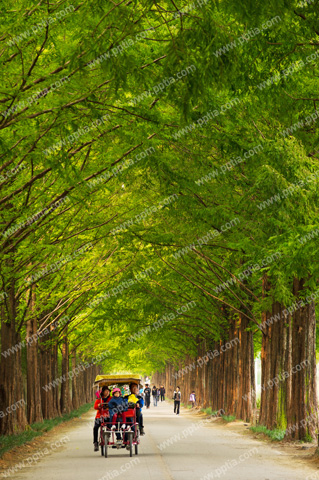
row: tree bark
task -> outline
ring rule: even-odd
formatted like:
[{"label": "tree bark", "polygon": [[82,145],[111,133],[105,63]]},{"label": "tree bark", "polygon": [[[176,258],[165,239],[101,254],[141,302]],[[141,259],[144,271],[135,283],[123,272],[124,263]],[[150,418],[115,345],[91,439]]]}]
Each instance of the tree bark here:
[{"label": "tree bark", "polygon": [[[287,426],[288,407],[291,393],[291,378],[289,374],[291,359],[291,328],[290,324],[291,320],[290,316],[283,306],[278,302],[273,302],[271,312],[265,312],[262,317],[263,321],[263,329],[261,359],[262,374],[261,383],[261,405],[260,410],[259,423],[270,429],[278,429],[285,430]],[[264,285],[268,293],[270,290],[270,286],[265,278]]]},{"label": "tree bark", "polygon": [[[79,388],[79,380],[78,376],[74,374],[72,378],[72,408],[74,409],[78,409],[80,405]],[[76,350],[75,350],[72,357],[72,370],[75,374],[74,370],[75,371],[77,365]]]},{"label": "tree bark", "polygon": [[21,347],[22,347],[20,335],[16,333],[16,312],[17,308],[15,296],[15,284],[13,280],[6,292],[6,297],[4,302],[1,307],[1,349],[0,372],[0,434],[5,435],[16,433],[17,431],[24,430],[27,423],[25,412],[25,402],[23,392],[22,374],[21,365]]},{"label": "tree bark", "polygon": [[51,359],[50,357],[51,353],[42,346],[40,341],[39,348],[40,381],[41,402],[43,419],[50,419],[54,417],[53,411],[54,409],[53,393],[53,389],[47,391],[43,388],[47,385],[52,381],[51,372]]},{"label": "tree bark", "polygon": [[69,369],[69,347],[67,335],[66,333],[63,338],[62,349],[62,377],[63,379],[61,385],[61,399],[60,397],[61,412],[62,414],[71,412],[70,397],[70,392]]},{"label": "tree bark", "polygon": [[[316,367],[316,330],[315,303],[312,301],[307,303],[299,303],[300,307],[296,308],[293,313],[292,332],[292,372],[291,376],[292,384],[293,400],[290,404],[287,435],[294,439],[302,440],[310,436],[315,438],[318,425],[317,406]],[[305,279],[299,280],[295,278],[293,282],[293,292],[297,301],[300,300],[300,294],[304,289]]]},{"label": "tree bark", "polygon": [[[53,380],[59,377],[58,351],[58,342],[56,341],[52,346],[52,352],[50,357],[51,363],[50,367],[51,369],[51,377]],[[53,401],[54,408],[55,413],[56,411],[57,416],[61,416],[61,409],[59,392],[59,388],[54,388],[53,391],[53,396],[54,402]]]},{"label": "tree bark", "polygon": [[[39,380],[40,374],[38,366],[38,352],[37,329],[37,319],[34,317],[27,320],[26,332],[27,350],[27,417],[29,424],[43,421],[41,402],[40,382]],[[30,314],[34,315],[34,298],[32,298],[30,309]],[[30,290],[30,295],[34,296],[34,292]]]}]

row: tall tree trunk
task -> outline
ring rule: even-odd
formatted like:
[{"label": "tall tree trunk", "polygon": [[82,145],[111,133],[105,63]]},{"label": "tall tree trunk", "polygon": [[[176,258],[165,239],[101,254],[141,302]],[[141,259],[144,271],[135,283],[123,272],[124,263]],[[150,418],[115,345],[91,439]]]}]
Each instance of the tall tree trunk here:
[{"label": "tall tree trunk", "polygon": [[[55,379],[59,377],[59,372],[58,351],[58,341],[57,341],[52,345],[51,364],[51,379]],[[61,409],[59,392],[59,388],[55,388],[51,390],[53,390],[54,406],[55,412],[57,413],[57,417],[61,415]]]},{"label": "tall tree trunk", "polygon": [[69,413],[71,409],[70,400],[70,396],[69,365],[69,349],[68,338],[66,333],[63,338],[62,349],[62,374],[63,380],[61,384],[61,398],[60,402],[61,406],[61,414]]},{"label": "tall tree trunk", "polygon": [[[253,333],[251,327],[250,321],[244,314],[240,314],[236,324],[229,314],[227,315],[230,319],[230,325],[229,340],[233,340],[229,352],[231,368],[232,381],[233,387],[231,391],[231,395],[236,401],[229,404],[231,413],[233,412],[235,417],[251,423],[253,419],[256,407],[255,384],[255,373],[254,350]],[[226,314],[226,310],[223,306],[222,311]],[[245,291],[242,285],[240,290]]]},{"label": "tall tree trunk", "polygon": [[[262,352],[261,357],[262,363],[261,394],[260,423],[270,429],[285,429],[287,426],[287,420],[290,387],[291,380],[289,376],[290,355],[289,346],[290,343],[291,329],[286,322],[289,322],[289,317],[282,319],[266,327],[262,340]],[[272,316],[278,314],[284,310],[282,305],[277,302],[272,307]],[[270,314],[266,318],[271,319]]]},{"label": "tall tree trunk", "polygon": [[79,379],[75,371],[77,364],[76,351],[75,349],[72,358],[72,369],[73,373],[72,382],[72,408],[74,409],[78,409],[80,405],[79,388]]},{"label": "tall tree trunk", "polygon": [[[287,417],[289,401],[291,393],[291,378],[289,374],[289,370],[291,362],[291,337],[290,316],[283,306],[278,302],[273,302],[271,312],[264,312],[262,318],[263,322],[262,327],[263,332],[262,339],[261,362],[262,371],[261,384],[261,405],[260,410],[259,423],[270,429],[280,429],[285,430],[287,426]],[[270,294],[270,285],[267,278],[264,277],[263,285],[264,297]]]},{"label": "tall tree trunk", "polygon": [[[13,322],[6,322],[3,313],[5,308],[2,308],[1,329],[1,350],[0,379],[0,411],[4,413],[0,417],[0,434],[5,435],[14,433],[15,420],[13,414],[7,414],[6,409],[10,407],[16,401],[15,396],[15,359],[16,353],[10,353],[9,349],[15,344],[15,328]],[[9,353],[5,358],[3,353]]]},{"label": "tall tree trunk", "polygon": [[[24,430],[27,424],[27,420],[25,404],[25,396],[26,398],[25,392],[21,364],[21,350],[19,349],[16,354],[15,370],[16,374],[16,398],[24,403],[24,405],[16,409],[16,423],[19,429]],[[16,344],[20,344],[21,340],[21,336],[18,332],[16,335]]]},{"label": "tall tree trunk", "polygon": [[85,399],[84,392],[84,373],[82,369],[79,375],[78,384],[79,396],[81,406],[84,402],[84,397]]},{"label": "tall tree trunk", "polygon": [[[240,367],[239,360],[240,348],[239,331],[238,326],[235,319],[231,318],[230,321],[230,326],[228,334],[228,341],[233,343],[232,349],[226,349],[224,354],[226,359],[226,380],[228,384],[227,403],[225,404],[226,412],[237,415],[238,404],[239,398],[239,367]],[[226,347],[227,341],[225,344],[225,349]]]},{"label": "tall tree trunk", "polygon": [[84,370],[84,395],[83,397],[84,403],[87,403],[87,397],[89,385],[89,377],[88,370],[86,367]]},{"label": "tall tree trunk", "polygon": [[40,341],[39,346],[39,355],[40,377],[40,388],[41,396],[42,414],[44,419],[50,419],[54,417],[54,413],[53,389],[46,391],[44,387],[49,384],[52,380],[51,369],[51,352],[46,349],[44,345],[43,346]]},{"label": "tall tree trunk", "polygon": [[[30,424],[43,421],[41,402],[41,397],[39,377],[38,358],[37,322],[37,319],[34,317],[27,320],[26,332],[27,350],[27,419]],[[30,296],[32,295],[30,310],[30,314],[34,316],[34,293],[31,286]]]},{"label": "tall tree trunk", "polygon": [[[318,425],[317,408],[316,365],[316,330],[315,305],[312,300],[294,311],[293,315],[292,332],[292,372],[291,376],[292,384],[293,400],[290,404],[289,415],[289,421],[287,431],[288,436],[300,440],[310,436],[314,438],[316,434]],[[305,279],[299,280],[295,278],[293,282],[293,292],[296,297],[296,300],[300,299],[299,295],[304,289]]]},{"label": "tall tree trunk", "polygon": [[256,399],[254,394],[255,390],[255,377],[253,336],[252,331],[248,330],[249,325],[249,321],[246,316],[240,314],[239,323],[239,341],[240,341],[238,365],[238,373],[239,387],[238,402],[236,412],[236,417],[246,421],[251,421],[253,417],[253,412],[256,406]]},{"label": "tall tree trunk", "polygon": [[6,435],[15,433],[20,430],[24,430],[27,422],[25,412],[21,365],[21,352],[20,335],[16,333],[16,327],[15,323],[17,306],[15,296],[15,285],[13,280],[7,291],[5,300],[1,307],[1,349],[0,372],[0,434]]}]

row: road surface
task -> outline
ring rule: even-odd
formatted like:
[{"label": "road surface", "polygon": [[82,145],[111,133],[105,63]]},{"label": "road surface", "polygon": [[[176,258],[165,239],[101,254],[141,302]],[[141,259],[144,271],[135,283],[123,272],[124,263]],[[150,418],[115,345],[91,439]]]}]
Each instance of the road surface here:
[{"label": "road surface", "polygon": [[116,478],[127,480],[205,480],[217,479],[228,480],[304,480],[309,476],[319,479],[319,469],[295,457],[274,445],[269,445],[248,436],[236,433],[230,429],[183,410],[179,416],[174,415],[171,403],[163,402],[157,407],[152,407],[148,410],[143,409],[146,434],[141,440],[139,455],[131,458],[125,449],[110,449],[110,456],[106,459],[98,452],[93,452],[92,436],[93,410],[74,425],[65,425],[59,431],[43,439],[43,448],[27,460],[18,472],[12,472],[8,478],[19,480],[110,480]]}]

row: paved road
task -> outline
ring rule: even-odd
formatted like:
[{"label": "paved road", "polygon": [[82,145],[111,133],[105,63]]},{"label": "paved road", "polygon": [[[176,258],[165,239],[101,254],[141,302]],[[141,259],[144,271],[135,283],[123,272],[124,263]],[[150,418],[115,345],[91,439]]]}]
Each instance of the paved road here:
[{"label": "paved road", "polygon": [[193,415],[188,411],[183,410],[180,416],[173,415],[171,404],[164,402],[157,407],[152,407],[144,413],[146,434],[142,439],[139,455],[131,458],[126,450],[110,450],[110,457],[106,459],[97,452],[93,453],[92,436],[92,425],[93,413],[89,413],[76,425],[69,425],[62,428],[58,434],[50,435],[43,442],[43,449],[40,460],[32,463],[9,477],[18,480],[111,480],[115,478],[126,480],[136,479],[149,480],[209,480],[217,478],[224,480],[305,480],[308,475],[315,475],[317,470],[275,447],[233,432],[226,428],[206,421]]}]

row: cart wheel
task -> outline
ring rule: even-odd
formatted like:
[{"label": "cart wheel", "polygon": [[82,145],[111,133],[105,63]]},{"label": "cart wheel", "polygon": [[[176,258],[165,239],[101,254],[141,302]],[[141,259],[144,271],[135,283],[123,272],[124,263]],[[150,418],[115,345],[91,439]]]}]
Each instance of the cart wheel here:
[{"label": "cart wheel", "polygon": [[138,455],[138,444],[135,444],[135,455]]},{"label": "cart wheel", "polygon": [[105,455],[104,454],[104,440],[103,433],[100,429],[99,441],[99,445],[101,450],[101,456]]},{"label": "cart wheel", "polygon": [[134,456],[133,455],[133,436],[131,433],[129,436],[129,445],[130,457]]},{"label": "cart wheel", "polygon": [[104,455],[106,459],[108,456],[108,447],[109,435],[110,434],[106,433],[104,435]]}]

